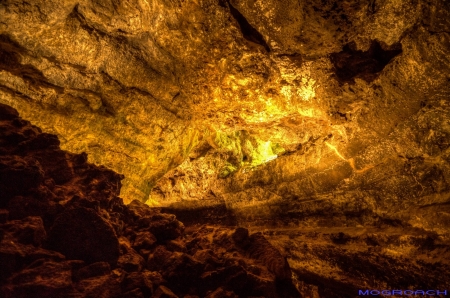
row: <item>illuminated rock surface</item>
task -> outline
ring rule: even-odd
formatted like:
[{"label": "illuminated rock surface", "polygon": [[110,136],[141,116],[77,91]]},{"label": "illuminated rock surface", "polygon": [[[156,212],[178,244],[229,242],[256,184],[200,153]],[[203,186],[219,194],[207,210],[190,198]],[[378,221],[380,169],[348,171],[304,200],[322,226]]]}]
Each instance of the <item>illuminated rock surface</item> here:
[{"label": "illuminated rock surface", "polygon": [[[353,158],[356,169],[360,170],[391,157],[400,155],[414,158],[426,154],[433,158],[438,152],[411,151],[411,146],[398,139],[411,127],[404,120],[426,113],[445,113],[449,92],[448,29],[448,4],[444,1],[304,1],[300,2],[207,0],[201,1],[63,1],[39,1],[29,2],[8,0],[1,3],[0,46],[0,101],[16,108],[22,115],[46,131],[58,135],[64,149],[77,153],[86,152],[92,162],[110,167],[125,176],[122,194],[127,203],[134,199],[158,203],[149,192],[161,176],[186,160],[193,147],[203,140],[212,146],[217,155],[208,170],[222,177],[245,166],[254,167],[276,157],[282,152],[303,152],[299,149],[315,144],[314,153],[322,159],[302,161],[297,168],[330,168],[337,162],[328,145],[334,146],[345,159]],[[445,137],[446,129],[425,128],[426,122],[419,129],[432,129],[430,142]]]},{"label": "illuminated rock surface", "polygon": [[[8,0],[0,2],[0,102],[16,108],[22,116],[48,133],[57,135],[63,149],[78,154],[86,152],[89,162],[105,166],[124,176],[120,195],[127,204],[136,199],[172,212],[188,226],[197,224],[245,226],[253,232],[262,232],[288,259],[305,296],[331,297],[340,288],[339,298],[360,287],[443,285],[445,273],[450,224],[450,4],[444,0],[385,0],[343,1],[333,0],[275,1],[202,0],[198,1],[135,0],[127,1],[38,1]],[[8,168],[7,181],[20,177],[22,185],[6,183],[5,195],[12,198],[17,215],[36,210],[35,215],[45,208],[33,195],[23,196],[24,185],[34,187],[46,181],[41,167],[22,157],[1,161]],[[56,186],[72,180],[73,173],[51,165]],[[141,247],[153,242],[152,237],[141,232],[134,245]],[[57,144],[54,136],[44,135],[30,147],[45,143]],[[385,272],[386,264],[395,264],[396,270]],[[120,179],[108,173],[111,186]],[[86,186],[85,195],[92,191],[98,186]],[[420,282],[425,275],[430,277],[430,284]],[[174,219],[164,218],[166,225],[174,224]],[[139,260],[134,254],[128,254],[130,260]],[[225,288],[216,295],[227,295]],[[414,274],[420,269],[427,273]]]},{"label": "illuminated rock surface", "polygon": [[[259,233],[249,234],[246,228],[234,229],[203,226],[188,234],[183,224],[172,214],[163,213],[136,200],[127,205],[117,195],[120,188],[120,181],[123,177],[105,168],[86,163],[86,156],[68,153],[59,149],[58,139],[52,135],[41,133],[40,129],[17,116],[17,111],[0,103],[0,145],[0,193],[9,195],[1,197],[0,246],[0,297],[170,297],[184,297],[189,294],[195,297],[217,297],[212,293],[223,291],[234,297],[258,296],[275,297],[301,297],[292,282],[291,270],[284,256]],[[63,173],[69,173],[64,180],[59,179]],[[9,181],[7,177],[15,175],[15,181]],[[53,143],[41,140],[54,139]]]}]

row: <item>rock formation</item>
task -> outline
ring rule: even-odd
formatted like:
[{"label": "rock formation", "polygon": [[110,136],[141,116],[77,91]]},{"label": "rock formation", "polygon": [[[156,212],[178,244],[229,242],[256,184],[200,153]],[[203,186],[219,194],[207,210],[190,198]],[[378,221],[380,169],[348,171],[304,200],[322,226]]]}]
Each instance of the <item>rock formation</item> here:
[{"label": "rock formation", "polygon": [[0,249],[0,296],[13,298],[24,297],[245,297],[253,296],[278,297],[301,297],[292,282],[290,267],[285,258],[259,232],[248,236],[248,230],[241,228],[236,230],[204,226],[189,234],[184,232],[184,225],[171,214],[163,213],[136,200],[127,205],[117,195],[120,189],[122,176],[110,170],[87,163],[85,154],[73,154],[60,150],[58,139],[53,135],[42,133],[40,129],[19,117],[17,111],[0,103],[0,145],[0,188],[1,196]]},{"label": "rock formation", "polygon": [[[448,252],[450,221],[450,5],[448,0],[303,0],[299,1],[245,0],[86,0],[46,1],[0,0],[0,102],[16,109],[23,118],[40,127],[15,135],[18,123],[5,127],[5,138],[22,144],[17,148],[0,148],[4,158],[1,163],[5,172],[0,183],[4,191],[1,208],[8,208],[8,220],[22,220],[28,216],[41,217],[43,231],[37,217],[8,225],[7,232],[16,225],[35,227],[36,233],[27,242],[74,259],[90,258],[114,268],[114,258],[125,255],[121,267],[145,268],[139,257],[128,249],[145,250],[144,262],[148,260],[149,248],[159,241],[170,241],[196,233],[203,237],[225,233],[229,239],[235,227],[247,228],[250,234],[244,245],[233,247],[244,256],[263,262],[258,251],[242,252],[253,241],[280,251],[273,263],[282,268],[288,261],[296,288],[306,297],[354,297],[359,289],[449,287]],[[87,248],[102,242],[110,243],[107,251],[74,250],[68,243],[79,243],[79,231],[89,227],[81,218],[89,218],[95,225],[87,235]],[[133,234],[128,246],[121,242],[117,231],[124,221]],[[122,217],[133,207],[143,220],[130,226]],[[126,205],[111,213],[107,205],[120,195]],[[174,290],[169,282],[154,290],[163,295]],[[163,209],[151,216],[138,202]],[[223,288],[214,295],[223,296],[237,289]],[[187,227],[188,234],[177,230],[178,219]],[[78,230],[65,231],[72,222],[78,222]],[[189,257],[179,255],[183,262],[197,266]],[[37,159],[27,158],[31,149]],[[162,256],[168,254],[161,248],[156,251]],[[105,209],[109,215],[92,212]],[[19,268],[13,263],[4,268]],[[199,223],[207,225],[199,232]],[[126,266],[125,259],[135,260]],[[100,232],[105,238],[93,237]]]}]

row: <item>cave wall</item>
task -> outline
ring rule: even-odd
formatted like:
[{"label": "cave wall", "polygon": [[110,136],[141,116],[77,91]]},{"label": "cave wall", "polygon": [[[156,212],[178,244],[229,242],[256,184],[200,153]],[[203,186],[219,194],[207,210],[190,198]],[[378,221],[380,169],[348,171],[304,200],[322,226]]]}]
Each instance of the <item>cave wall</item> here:
[{"label": "cave wall", "polygon": [[288,259],[301,292],[307,296],[340,297],[367,285],[375,287],[397,286],[404,287],[449,285],[444,274],[448,272],[450,149],[450,59],[450,6],[446,0],[278,1],[201,0],[197,1],[138,0],[122,1],[35,1],[8,0],[0,2],[0,102],[15,107],[24,118],[48,132],[58,135],[63,149],[79,154],[86,152],[90,162],[104,165],[125,176],[121,193],[125,203],[137,199],[152,206],[161,206],[173,212],[188,225],[199,223],[247,226],[252,232],[262,232]]},{"label": "cave wall", "polygon": [[[1,5],[3,17],[1,39],[1,101],[11,105],[44,129],[61,137],[63,147],[74,152],[87,152],[91,161],[111,167],[126,176],[122,194],[127,201],[137,198],[150,204],[166,205],[184,200],[199,200],[198,204],[224,204],[228,207],[285,203],[295,205],[304,200],[347,201],[338,194],[363,199],[362,208],[398,211],[415,204],[445,203],[448,190],[448,157],[449,39],[448,4],[444,1],[361,1],[357,3],[330,1],[279,2],[207,1],[196,2],[134,1],[126,2],[104,1],[42,2],[4,1]],[[258,208],[250,207],[250,215],[262,213]]]},{"label": "cave wall", "polygon": [[[254,141],[251,145],[225,150],[227,163],[218,161],[214,171],[220,174],[228,166],[232,172],[239,168],[263,163],[283,151],[294,151],[309,140],[333,135],[333,144],[344,152],[358,139],[383,139],[397,125],[429,103],[447,99],[448,93],[448,20],[448,5],[443,1],[360,1],[356,3],[333,1],[272,2],[218,1],[185,2],[181,1],[66,1],[62,4],[52,1],[2,1],[1,6],[1,102],[14,106],[26,117],[48,131],[60,135],[63,148],[76,152],[87,152],[91,161],[109,166],[126,176],[122,193],[126,200],[137,198],[146,201],[155,182],[168,171],[186,160],[191,149],[204,140],[221,152],[223,148],[213,140],[219,135],[229,136],[242,130],[244,137],[238,137],[240,142]],[[345,158],[353,157],[356,153],[351,152]]]},{"label": "cave wall", "polygon": [[[273,218],[280,218],[295,225],[312,220],[317,224],[317,218],[334,214],[338,224],[360,225],[364,220],[373,221],[373,217],[391,217],[419,227],[444,232],[448,229],[448,216],[445,207],[448,201],[449,161],[449,128],[448,124],[450,89],[449,80],[448,6],[443,2],[399,2],[390,1],[353,4],[321,1],[321,5],[307,2],[295,9],[307,13],[298,15],[297,24],[281,7],[269,2],[240,2],[232,3],[261,34],[268,45],[275,43],[280,47],[271,47],[270,57],[287,55],[289,51],[302,59],[299,67],[288,64],[286,69],[280,71],[282,78],[288,71],[307,71],[314,82],[313,95],[309,98],[294,87],[300,77],[302,87],[308,84],[304,75],[280,81],[278,103],[291,99],[289,107],[298,108],[297,113],[274,116],[258,123],[235,123],[237,132],[221,135],[207,136],[182,165],[166,174],[152,191],[150,197],[166,206],[181,209],[214,206],[223,206],[239,214],[242,222],[273,223]],[[267,162],[256,167],[254,162],[262,153],[254,136],[271,142]],[[291,45],[294,36],[313,39],[324,44],[303,48],[301,42]],[[348,224],[344,219],[353,214],[371,214],[370,219],[360,219]],[[436,218],[429,215],[439,210],[443,211]],[[297,96],[282,91],[297,90]],[[296,100],[302,100],[300,105],[291,104]],[[291,31],[295,23],[298,31]],[[291,26],[282,26],[287,21]]]},{"label": "cave wall", "polygon": [[123,192],[127,198],[144,198],[155,181],[170,168],[182,161],[195,139],[196,132],[190,128],[189,111],[175,100],[180,94],[180,85],[176,75],[180,63],[168,49],[175,40],[165,38],[164,33],[169,25],[154,15],[162,13],[168,16],[172,14],[170,6],[155,2],[151,5],[144,1],[127,2],[113,1],[64,1],[41,1],[30,3],[23,1],[2,1],[0,8],[2,17],[1,38],[2,61],[1,66],[1,102],[14,106],[25,116],[46,130],[60,136],[64,147],[74,152],[88,152],[91,161],[106,165],[126,175]]}]

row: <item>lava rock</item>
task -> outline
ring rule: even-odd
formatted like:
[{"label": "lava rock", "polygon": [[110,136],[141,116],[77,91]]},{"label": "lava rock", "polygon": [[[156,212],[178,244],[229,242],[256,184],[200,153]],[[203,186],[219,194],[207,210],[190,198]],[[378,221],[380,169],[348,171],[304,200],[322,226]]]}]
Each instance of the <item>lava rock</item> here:
[{"label": "lava rock", "polygon": [[148,258],[147,262],[147,266],[149,270],[156,271],[163,269],[168,259],[170,259],[173,254],[173,253],[168,250],[165,246],[161,245],[159,245]]},{"label": "lava rock", "polygon": [[122,282],[121,286],[124,292],[127,292],[139,289],[139,292],[146,297],[151,297],[152,294],[154,289],[153,284],[151,278],[151,273],[147,271],[148,272],[133,272],[127,275]]},{"label": "lava rock", "polygon": [[71,267],[69,263],[65,262],[60,263],[56,262],[47,261],[42,263],[38,263],[25,269],[20,272],[13,275],[9,280],[8,284],[0,289],[0,297],[11,298],[46,297],[70,297],[75,291],[72,282]]},{"label": "lava rock", "polygon": [[37,249],[33,247],[19,245],[12,243],[9,244],[3,241],[0,251],[0,262],[2,265],[0,272],[0,281],[5,280],[9,277],[15,272],[19,271],[24,268],[28,264],[30,264],[34,261],[42,259],[45,260],[51,260],[60,261],[65,259],[64,256],[56,252],[43,249]]},{"label": "lava rock", "polygon": [[137,288],[133,289],[133,290],[123,293],[121,297],[124,298],[143,298],[145,297],[141,289]]},{"label": "lava rock", "polygon": [[202,263],[205,264],[205,271],[210,271],[215,269],[224,265],[223,261],[220,260],[212,250],[208,249],[205,249],[201,250],[197,250],[193,256],[193,258]]},{"label": "lava rock", "polygon": [[188,254],[177,252],[172,253],[162,246],[158,246],[153,255],[150,256],[147,264],[150,270],[156,270],[160,272],[164,279],[168,281],[172,289],[177,293],[186,293],[187,290],[192,287],[198,287],[198,285],[200,274],[204,265],[194,259]]},{"label": "lava rock", "polygon": [[[184,230],[184,225],[176,219],[175,215],[171,214],[166,214],[163,213],[152,216],[149,223],[149,231],[160,241],[176,239],[180,236]],[[143,222],[148,221],[144,217]]]},{"label": "lava rock", "polygon": [[149,231],[156,237],[158,241],[163,241],[175,239],[183,233],[184,229],[184,225],[176,219],[175,215],[171,214],[161,213],[159,209],[151,208],[147,205],[137,200],[134,200],[127,206],[130,214],[136,221],[137,229],[141,231]]},{"label": "lava rock", "polygon": [[42,218],[38,217],[28,217],[21,220],[8,221],[8,223],[0,225],[0,229],[5,231],[6,233],[10,233],[19,243],[26,244],[31,244],[37,247],[41,245],[46,238],[46,232],[43,223]]},{"label": "lava rock", "polygon": [[155,292],[153,297],[158,298],[178,298],[178,296],[173,293],[170,289],[164,286],[160,286]]},{"label": "lava rock", "polygon": [[151,249],[157,241],[156,237],[153,234],[148,231],[143,231],[141,232],[137,232],[133,244],[133,248],[137,250],[144,249]]},{"label": "lava rock", "polygon": [[40,150],[59,149],[60,142],[56,135],[54,135],[46,133],[41,133],[32,138],[26,140],[18,144],[18,151],[21,152],[35,151]]},{"label": "lava rock", "polygon": [[[42,133],[38,128],[19,118],[0,123],[7,131],[0,131],[0,142],[7,145],[0,148],[1,169],[6,173],[17,171],[24,175],[21,187],[2,184],[14,190],[3,203],[5,209],[0,209],[0,280],[2,297],[178,297],[205,297],[223,286],[224,291],[219,291],[214,295],[260,296],[267,293],[272,298],[276,283],[275,275],[262,265],[254,265],[248,256],[255,257],[255,253],[249,255],[249,249],[263,242],[252,238],[245,229],[236,231],[232,240],[232,230],[203,227],[188,241],[184,232],[184,225],[172,214],[162,213],[159,208],[152,208],[136,200],[126,207],[118,195],[121,187],[120,180],[124,177],[105,168],[88,164],[85,154],[73,154],[59,150],[59,143],[54,136]],[[262,258],[256,258],[261,264],[268,260]]]},{"label": "lava rock", "polygon": [[25,194],[30,189],[38,186],[44,181],[44,173],[41,166],[35,160],[22,158],[18,156],[0,156],[0,191],[2,195],[0,199],[0,207],[6,207],[8,202],[12,197]]},{"label": "lava rock", "polygon": [[0,103],[0,120],[11,120],[19,117],[19,114],[17,110],[7,105]]},{"label": "lava rock", "polygon": [[201,280],[200,284],[201,292],[206,293],[217,288],[221,286],[231,290],[239,290],[245,287],[247,274],[244,268],[240,266],[236,265],[231,265],[217,270],[203,273],[200,278]]},{"label": "lava rock", "polygon": [[147,205],[138,200],[134,200],[129,204],[128,203],[127,208],[130,215],[132,217],[135,219],[143,218],[147,218],[152,216],[159,211],[152,209]]},{"label": "lava rock", "polygon": [[223,287],[218,287],[214,292],[209,293],[206,297],[207,298],[237,298],[240,296],[236,295],[233,291],[228,291],[222,288]]},{"label": "lava rock", "polygon": [[116,264],[119,257],[119,242],[111,225],[105,220],[97,214],[94,210],[85,208],[78,208],[66,211],[57,218],[49,233],[49,247],[64,254],[70,259],[81,259],[88,263],[101,262],[109,262],[112,266]]},{"label": "lava rock", "polygon": [[289,265],[287,261],[273,245],[269,243],[261,233],[256,233],[249,236],[248,230],[244,228],[237,228],[232,235],[232,238],[236,245],[245,251],[250,257],[259,261],[266,265],[270,272],[272,272],[279,280],[290,279],[292,274]]},{"label": "lava rock", "polygon": [[337,233],[333,233],[330,235],[330,239],[331,239],[333,243],[340,244],[345,244],[351,240],[351,238],[348,234],[341,232]]},{"label": "lava rock", "polygon": [[141,271],[144,267],[146,262],[145,261],[143,257],[134,250],[134,249],[130,248],[126,253],[121,255],[118,260],[117,265],[121,268],[128,272]]},{"label": "lava rock", "polygon": [[[39,189],[35,189],[36,191],[29,193],[25,196],[16,196],[9,201],[8,206],[9,212],[9,216],[11,220],[16,219],[22,219],[29,216],[38,216],[43,218],[45,221],[47,217],[52,211],[57,211],[61,212],[63,208],[60,204],[58,207],[51,203],[46,196],[48,190],[40,186]],[[49,195],[51,197],[53,196]]]},{"label": "lava rock", "polygon": [[111,272],[111,268],[108,262],[96,262],[75,271],[73,275],[73,279],[78,281],[81,280],[90,278],[98,276],[109,275]]},{"label": "lava rock", "polygon": [[179,239],[166,241],[165,246],[166,244],[167,249],[173,252],[183,252],[183,253],[187,252],[187,250],[183,240]]},{"label": "lava rock", "polygon": [[5,223],[8,219],[9,215],[9,211],[6,209],[0,209],[0,224],[1,224]]},{"label": "lava rock", "polygon": [[91,297],[109,298],[112,297],[119,297],[121,292],[120,284],[114,276],[110,275],[104,275],[102,276],[98,276],[82,280],[75,285],[75,286],[79,293],[81,293],[80,297],[86,298]]},{"label": "lava rock", "polygon": [[261,262],[275,275],[277,279],[284,280],[290,280],[292,277],[290,266],[285,257],[283,257],[279,251],[269,242],[266,239],[260,232],[250,235],[250,245],[247,249],[247,252],[251,258],[255,259]]},{"label": "lava rock", "polygon": [[249,234],[248,229],[247,229],[240,227],[236,229],[232,235],[232,238],[237,245],[243,248],[245,248],[249,246],[250,245]]}]

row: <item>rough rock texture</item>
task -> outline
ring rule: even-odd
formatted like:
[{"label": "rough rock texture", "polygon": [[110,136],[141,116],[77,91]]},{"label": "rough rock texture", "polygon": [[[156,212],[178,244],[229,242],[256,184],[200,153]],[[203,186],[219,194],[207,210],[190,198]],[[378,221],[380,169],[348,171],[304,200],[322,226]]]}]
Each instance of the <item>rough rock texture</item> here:
[{"label": "rough rock texture", "polygon": [[91,161],[111,167],[127,176],[123,193],[131,198],[144,198],[157,177],[162,175],[173,165],[181,162],[195,135],[194,131],[188,128],[189,117],[180,103],[173,102],[180,93],[180,87],[174,74],[178,64],[170,59],[171,53],[166,50],[160,38],[154,38],[148,30],[159,30],[161,20],[153,17],[153,11],[166,11],[171,8],[162,3],[150,6],[146,1],[117,2],[111,1],[90,1],[86,2],[72,1],[41,1],[30,3],[23,1],[1,1],[0,10],[2,17],[0,32],[0,68],[1,102],[10,104],[19,110],[21,114],[49,132],[59,134],[64,148],[78,153],[87,152]]},{"label": "rough rock texture", "polygon": [[[279,252],[261,234],[247,235],[239,243],[233,240],[233,229],[223,228],[218,231],[203,226],[194,234],[186,234],[182,223],[172,214],[162,213],[135,199],[127,206],[118,196],[122,176],[110,170],[87,163],[85,154],[73,154],[60,150],[58,140],[54,135],[44,134],[35,126],[20,118],[15,110],[0,103],[1,148],[0,159],[9,161],[2,164],[0,180],[0,194],[7,193],[2,198],[0,229],[0,296],[5,298],[40,297],[189,297],[218,297],[220,291],[236,297],[302,297],[293,284],[289,265]],[[248,238],[250,245],[241,245]],[[41,139],[54,141],[41,143]]]},{"label": "rough rock texture", "polygon": [[57,216],[49,232],[48,243],[49,247],[54,250],[62,252],[66,257],[73,259],[82,259],[89,263],[106,261],[114,265],[119,256],[119,242],[112,226],[92,209],[84,208],[76,208],[65,211]]},{"label": "rough rock texture", "polygon": [[[186,160],[193,147],[202,142],[212,146],[217,156],[207,170],[223,176],[242,168],[257,166],[275,158],[283,152],[291,152],[333,135],[329,142],[347,159],[363,155],[364,148],[383,140],[399,125],[428,105],[438,110],[437,104],[448,97],[448,52],[449,12],[447,0],[366,1],[238,1],[216,0],[188,1],[139,0],[125,1],[37,1],[9,0],[1,2],[0,45],[0,101],[9,104],[46,131],[60,136],[63,148],[79,153],[86,152],[92,162],[110,167],[126,176],[122,193],[127,202],[138,199],[154,204],[162,203],[161,197],[149,192],[161,176]],[[329,151],[329,147],[320,142],[315,146],[318,151]],[[305,167],[313,166],[315,162],[306,162]],[[357,169],[365,168],[363,164],[356,164]]]},{"label": "rough rock texture", "polygon": [[[59,135],[62,147],[78,154],[61,163],[62,153],[51,152],[52,160],[42,151],[38,163],[24,155],[0,159],[0,185],[4,192],[0,207],[10,206],[11,220],[40,215],[47,230],[61,211],[60,204],[47,204],[45,184],[59,198],[68,198],[63,184],[74,183],[74,172],[90,183],[93,174],[77,168],[89,155],[89,161],[106,166],[125,176],[122,196],[127,204],[135,199],[174,213],[188,225],[238,225],[264,234],[287,258],[304,296],[338,297],[352,296],[359,287],[445,287],[448,283],[448,247],[450,223],[450,59],[450,2],[445,0],[304,0],[300,1],[178,0],[95,0],[41,1],[7,0],[0,3],[0,102],[13,106],[45,132]],[[147,257],[160,236],[179,252],[180,246],[175,239],[183,234],[173,215],[151,214],[133,202],[134,215],[144,218],[134,224],[129,244],[118,242],[128,257],[118,261],[131,271],[141,268],[141,261],[128,247]],[[88,196],[107,201],[101,191],[114,189],[110,196],[117,196],[119,176],[105,171],[110,188],[100,183],[82,184],[80,198]],[[59,144],[54,136],[40,133],[37,139],[23,146],[24,150]],[[34,129],[22,134],[1,131],[8,140],[23,141]],[[229,287],[214,289],[211,296],[231,296]],[[88,202],[75,200],[71,208],[98,208]],[[116,233],[122,225],[119,216],[109,219]],[[165,288],[158,289],[158,296],[171,295]],[[390,263],[393,271],[385,272]]]}]

